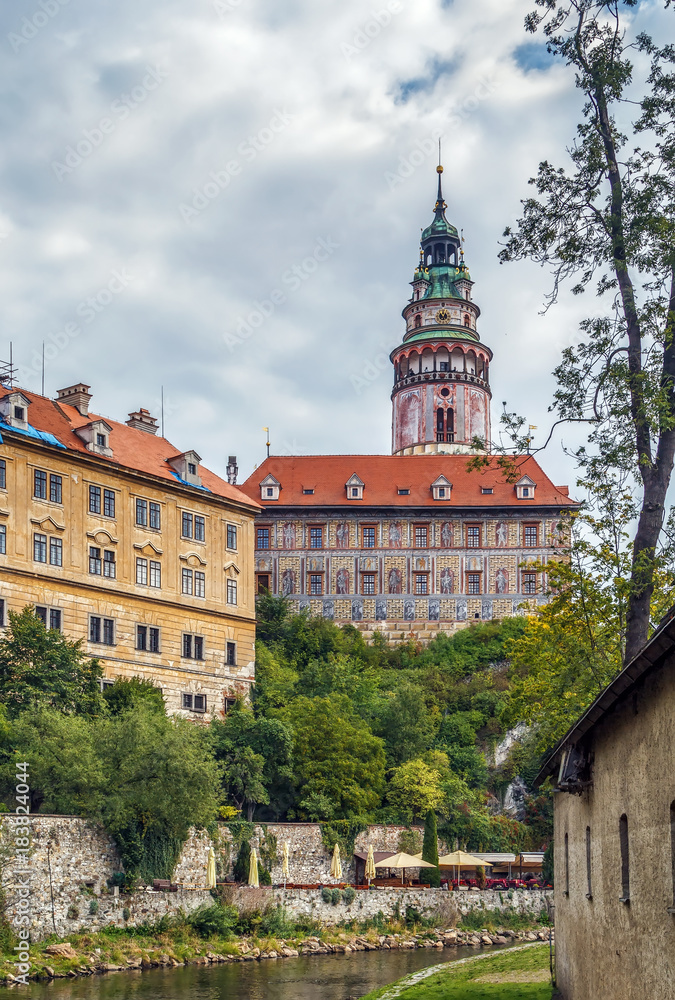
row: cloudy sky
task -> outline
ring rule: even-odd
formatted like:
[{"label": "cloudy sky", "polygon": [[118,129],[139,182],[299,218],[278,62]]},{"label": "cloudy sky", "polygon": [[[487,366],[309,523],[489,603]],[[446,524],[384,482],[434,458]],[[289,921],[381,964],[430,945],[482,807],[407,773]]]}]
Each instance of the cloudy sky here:
[{"label": "cloudy sky", "polygon": [[[515,219],[539,159],[563,162],[582,104],[569,74],[521,27],[532,0],[379,0],[371,5],[347,0],[19,0],[0,11],[2,144],[0,148],[0,289],[3,317],[0,359],[8,359],[10,340],[23,386],[40,392],[42,342],[46,343],[46,393],[80,380],[92,384],[94,410],[119,420],[141,405],[158,415],[164,385],[166,434],[180,449],[197,448],[207,465],[222,473],[229,453],[238,455],[241,481],[264,456],[264,425],[269,425],[275,453],[388,453],[390,446],[390,352],[404,331],[400,315],[418,255],[419,230],[432,218],[436,179],[435,136],[442,134],[447,217],[464,231],[483,341],[493,348],[493,419],[505,401],[545,433],[553,381],[549,374],[592,303],[564,298],[547,316],[539,315],[549,276],[531,264],[498,265],[501,231]],[[573,467],[557,441],[541,460],[556,482],[574,482]],[[641,5],[641,26],[662,31],[661,2]]]}]

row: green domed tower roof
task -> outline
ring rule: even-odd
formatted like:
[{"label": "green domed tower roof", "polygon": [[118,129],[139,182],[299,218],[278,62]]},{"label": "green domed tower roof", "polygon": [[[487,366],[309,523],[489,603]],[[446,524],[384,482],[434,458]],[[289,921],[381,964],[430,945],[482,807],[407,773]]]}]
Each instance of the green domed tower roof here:
[{"label": "green domed tower roof", "polygon": [[[434,220],[422,233],[421,242],[421,265],[428,274],[427,280],[446,286],[457,276],[456,272],[464,265],[461,259],[461,241],[457,228],[449,223],[445,215],[447,206],[443,198],[441,178],[443,168],[440,164],[437,168],[438,176],[438,191],[434,209]],[[446,273],[437,275],[433,273],[438,268]]]},{"label": "green domed tower roof", "polygon": [[445,216],[445,210],[448,206],[444,201],[442,192],[441,177],[444,168],[440,165],[437,167],[438,177],[438,188],[437,199],[434,208],[434,221],[422,232],[422,243],[430,239],[436,238],[440,236],[449,236],[459,240],[459,235],[457,229],[449,223]]}]

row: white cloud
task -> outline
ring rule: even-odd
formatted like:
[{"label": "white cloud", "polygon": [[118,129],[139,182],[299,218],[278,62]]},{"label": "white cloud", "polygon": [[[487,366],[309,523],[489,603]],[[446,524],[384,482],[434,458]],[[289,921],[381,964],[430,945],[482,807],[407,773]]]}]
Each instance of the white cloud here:
[{"label": "white cloud", "polygon": [[[401,10],[350,60],[343,50],[387,3],[365,6],[355,0],[232,1],[228,11],[205,0],[190,5],[174,0],[83,5],[72,0],[15,53],[6,36],[21,29],[23,14],[6,8],[0,13],[0,36],[7,44],[0,71],[4,95],[0,155],[0,231],[0,287],[6,320],[4,339],[14,339],[16,360],[24,365],[77,314],[78,304],[105,287],[113,271],[125,268],[134,280],[48,364],[47,390],[82,379],[92,384],[95,408],[119,419],[142,404],[156,408],[164,384],[167,434],[181,447],[197,447],[208,465],[223,473],[228,454],[237,453],[243,475],[264,457],[262,425],[271,426],[273,448],[310,452],[389,451],[391,372],[385,369],[358,395],[349,379],[374,357],[398,344],[420,228],[429,222],[435,194],[434,152],[393,190],[386,177],[435,130],[443,132],[447,213],[464,232],[484,339],[494,350],[494,419],[504,398],[543,430],[553,386],[549,374],[588,303],[568,302],[543,318],[539,314],[548,276],[529,265],[498,266],[500,232],[515,216],[540,158],[562,159],[581,106],[570,74],[562,67],[525,71],[513,55],[527,39],[521,23],[531,4],[520,0],[476,0],[471,4],[401,0]],[[231,351],[223,338],[277,287],[288,294],[261,326]],[[52,164],[107,117],[115,125],[72,171],[57,180]],[[240,168],[188,225],[178,210],[232,163]],[[319,237],[340,245],[292,290],[282,276],[311,256]],[[555,479],[569,481],[570,462],[556,449],[543,460]],[[140,95],[150,67],[167,77]],[[282,129],[268,131],[279,111],[293,118]],[[40,388],[38,371],[27,387]]]}]

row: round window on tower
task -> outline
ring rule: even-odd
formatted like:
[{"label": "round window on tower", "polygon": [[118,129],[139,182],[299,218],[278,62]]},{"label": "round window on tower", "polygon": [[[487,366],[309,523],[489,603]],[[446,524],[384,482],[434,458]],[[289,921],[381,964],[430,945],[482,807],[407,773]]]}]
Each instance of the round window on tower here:
[{"label": "round window on tower", "polygon": [[445,397],[449,396],[450,392],[449,389],[444,387],[445,388],[442,388],[440,392],[441,396]]}]

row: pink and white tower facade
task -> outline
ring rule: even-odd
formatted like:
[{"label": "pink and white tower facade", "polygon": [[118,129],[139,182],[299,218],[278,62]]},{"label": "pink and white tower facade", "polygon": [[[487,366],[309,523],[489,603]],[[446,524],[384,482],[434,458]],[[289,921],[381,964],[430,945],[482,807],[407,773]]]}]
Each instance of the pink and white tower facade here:
[{"label": "pink and white tower facade", "polygon": [[468,454],[488,451],[490,438],[490,405],[489,366],[493,353],[481,342],[476,328],[480,310],[472,299],[473,283],[464,260],[458,230],[446,220],[441,183],[443,168],[438,166],[438,191],[433,223],[422,233],[419,263],[412,282],[412,296],[402,313],[406,323],[403,342],[389,355],[394,366],[392,452],[403,455],[433,453]]}]

